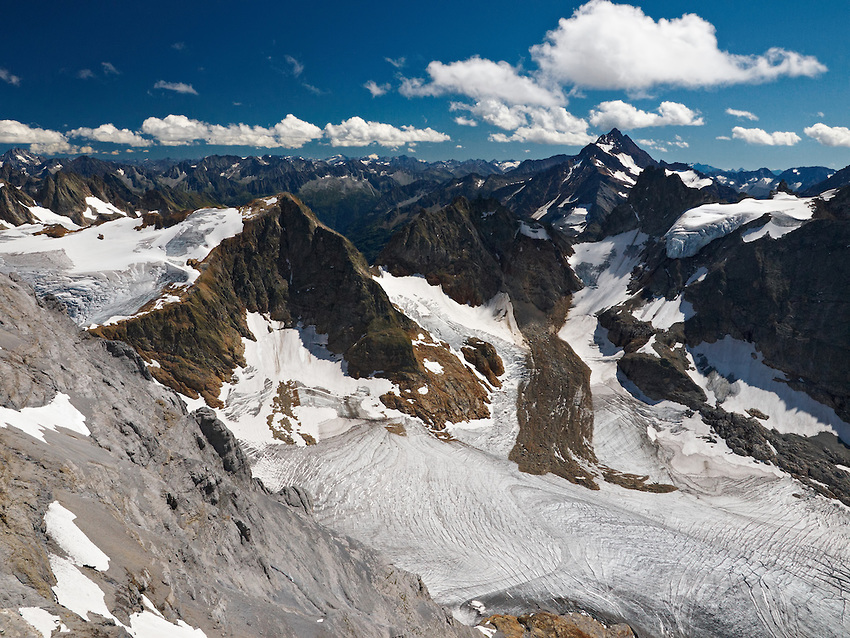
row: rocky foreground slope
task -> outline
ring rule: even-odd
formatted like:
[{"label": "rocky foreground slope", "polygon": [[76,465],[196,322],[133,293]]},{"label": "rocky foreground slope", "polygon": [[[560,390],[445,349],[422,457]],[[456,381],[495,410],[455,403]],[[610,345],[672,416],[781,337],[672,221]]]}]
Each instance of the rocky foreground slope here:
[{"label": "rocky foreground slope", "polygon": [[34,635],[32,625],[21,625],[21,615],[48,630],[61,626],[80,636],[376,636],[466,636],[481,635],[456,623],[431,601],[423,584],[416,577],[384,563],[373,551],[314,522],[309,497],[296,487],[272,493],[254,479],[237,441],[209,409],[188,414],[176,394],[152,381],[140,358],[124,344],[88,337],[60,313],[37,302],[28,288],[4,275],[0,277],[0,579],[0,622],[4,635]]}]

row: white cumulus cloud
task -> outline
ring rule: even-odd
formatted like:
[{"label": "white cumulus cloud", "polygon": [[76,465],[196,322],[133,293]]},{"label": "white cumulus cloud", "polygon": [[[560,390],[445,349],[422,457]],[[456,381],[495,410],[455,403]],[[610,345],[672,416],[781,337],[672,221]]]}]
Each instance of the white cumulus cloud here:
[{"label": "white cumulus cloud", "polygon": [[560,89],[543,86],[529,76],[521,75],[516,68],[504,61],[496,62],[476,56],[465,60],[447,64],[437,61],[430,62],[426,70],[430,78],[429,83],[420,78],[405,78],[399,92],[408,97],[435,96],[448,94],[463,95],[476,99],[497,99],[505,103],[547,106],[556,106],[564,104],[566,100]]},{"label": "white cumulus cloud", "polygon": [[374,80],[368,80],[363,86],[371,93],[372,97],[377,97],[381,96],[385,94],[390,90],[391,86],[389,83],[378,85]]},{"label": "white cumulus cloud", "polygon": [[589,120],[592,125],[607,130],[613,128],[632,129],[663,126],[702,126],[704,121],[697,112],[680,103],[668,101],[662,102],[657,110],[653,112],[643,111],[630,104],[620,100],[602,102],[590,112]]},{"label": "white cumulus cloud", "polygon": [[761,55],[740,55],[720,50],[713,24],[694,14],[685,14],[679,18],[654,20],[640,8],[626,4],[615,4],[608,0],[591,0],[576,10],[570,18],[562,18],[557,28],[548,33],[544,43],[532,47],[531,52],[543,75],[561,83],[591,89],[621,89],[638,91],[661,85],[688,87],[692,88],[769,81],[785,76],[816,76],[826,71],[826,67],[814,57],[774,47]]},{"label": "white cumulus cloud", "polygon": [[30,150],[37,153],[51,154],[60,153],[73,153],[80,149],[71,145],[65,135],[57,131],[35,127],[31,127],[16,120],[0,120],[0,144],[30,144]]},{"label": "white cumulus cloud", "polygon": [[690,144],[678,135],[672,140],[641,139],[637,140],[637,144],[646,149],[661,152],[668,152],[674,148],[688,148]]},{"label": "white cumulus cloud", "polygon": [[831,127],[823,123],[817,123],[812,126],[805,128],[804,133],[808,136],[816,140],[823,145],[837,147],[850,147],[850,128],[837,126],[838,127]]},{"label": "white cumulus cloud", "polygon": [[20,86],[21,78],[11,73],[7,70],[3,68],[0,68],[0,80],[5,82],[14,86]]},{"label": "white cumulus cloud", "polygon": [[528,123],[527,113],[530,107],[522,105],[508,105],[496,99],[485,99],[472,104],[453,102],[450,106],[450,110],[455,111],[463,110],[469,112],[486,123],[507,130],[514,130]]},{"label": "white cumulus cloud", "polygon": [[732,130],[732,138],[742,140],[749,144],[775,146],[792,146],[798,143],[801,139],[796,133],[779,131],[769,133],[762,129],[758,128],[752,128],[734,127]]},{"label": "white cumulus cloud", "polygon": [[731,108],[727,108],[725,112],[729,115],[739,118],[743,119],[747,119],[751,121],[758,121],[759,117],[751,112],[743,110],[739,110]]},{"label": "white cumulus cloud", "polygon": [[[509,105],[495,99],[485,99],[472,104],[453,102],[449,108],[453,111],[465,111],[491,125],[513,133],[512,134],[496,133],[490,135],[489,140],[499,142],[527,142],[576,146],[592,142],[595,138],[587,133],[588,122],[573,115],[561,106],[550,107],[521,105]],[[469,120],[462,116],[455,121],[462,120]]]},{"label": "white cumulus cloud", "polygon": [[155,84],[153,88],[167,90],[179,93],[198,95],[198,94],[191,84],[179,82],[168,82],[160,80]]},{"label": "white cumulus cloud", "polygon": [[79,137],[96,141],[119,144],[135,147],[144,147],[152,145],[152,141],[143,137],[137,133],[127,129],[119,129],[109,122],[93,129],[84,127],[79,128],[68,131],[67,135],[70,137]]},{"label": "white cumulus cloud", "polygon": [[419,142],[442,142],[451,140],[449,136],[430,128],[420,129],[408,125],[400,128],[384,123],[367,121],[359,116],[355,116],[343,121],[338,125],[328,123],[325,127],[325,134],[332,146],[355,147],[376,144],[391,148],[397,148],[404,145]]},{"label": "white cumulus cloud", "polygon": [[473,119],[461,116],[459,116],[454,118],[454,121],[459,125],[473,127],[477,126],[477,121]]},{"label": "white cumulus cloud", "polygon": [[273,127],[252,126],[240,123],[226,125],[210,124],[179,115],[173,114],[161,119],[154,117],[147,118],[142,125],[143,132],[154,137],[163,146],[179,146],[202,142],[213,145],[236,146],[247,146],[267,148],[299,148],[311,141],[322,137],[322,130],[313,124],[301,120],[291,114]]}]

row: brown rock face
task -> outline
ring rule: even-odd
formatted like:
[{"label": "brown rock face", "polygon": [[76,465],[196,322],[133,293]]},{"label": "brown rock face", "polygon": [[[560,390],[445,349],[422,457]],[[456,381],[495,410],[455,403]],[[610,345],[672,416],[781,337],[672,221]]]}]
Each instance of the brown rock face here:
[{"label": "brown rock face", "polygon": [[502,385],[498,377],[505,373],[504,365],[495,348],[492,344],[476,338],[469,338],[467,341],[467,346],[463,347],[461,351],[466,361],[474,366],[479,373],[483,375],[491,386],[498,388]]},{"label": "brown rock face", "polygon": [[558,338],[554,332],[543,328],[527,328],[524,333],[531,349],[530,380],[521,390],[518,402],[518,416],[520,429],[515,446],[508,457],[519,465],[519,470],[535,474],[551,472],[571,481],[598,490],[592,476],[580,465],[597,462],[591,443],[593,428],[593,415],[589,369],[567,343]]},{"label": "brown rock face", "polygon": [[517,617],[508,615],[493,615],[480,624],[486,627],[496,628],[506,638],[634,638],[634,633],[628,625],[620,624],[607,627],[590,617],[575,613],[566,614],[561,616],[547,612],[538,612]]},{"label": "brown rock face", "polygon": [[509,210],[493,200],[476,200],[472,202],[459,197],[451,205],[436,211],[423,211],[410,223],[395,233],[376,261],[396,276],[421,274],[433,285],[441,285],[445,293],[459,303],[481,305],[500,292],[509,292],[519,322],[542,321],[559,301],[582,287],[567,263],[572,250],[567,241],[554,232],[547,241],[532,239],[519,232],[520,223]]},{"label": "brown rock face", "polygon": [[[447,421],[455,423],[472,419],[486,418],[490,416],[488,407],[489,399],[483,384],[467,367],[442,344],[435,343],[431,345],[415,344],[414,352],[420,367],[416,373],[402,373],[393,376],[393,380],[399,385],[400,395],[387,393],[381,397],[382,402],[389,407],[419,418],[435,430],[444,430]],[[425,361],[436,363],[443,369],[440,373],[434,372],[426,367]]]}]

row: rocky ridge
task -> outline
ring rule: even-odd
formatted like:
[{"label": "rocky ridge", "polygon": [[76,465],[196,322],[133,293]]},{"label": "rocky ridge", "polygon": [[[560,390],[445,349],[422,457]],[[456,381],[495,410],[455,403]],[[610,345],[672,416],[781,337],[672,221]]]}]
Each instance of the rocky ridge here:
[{"label": "rocky ridge", "polygon": [[[455,355],[423,333],[422,329],[392,306],[383,290],[372,278],[365,260],[349,241],[320,223],[308,208],[293,196],[282,194],[275,198],[259,201],[246,209],[244,232],[220,244],[199,267],[203,274],[180,302],[113,325],[95,328],[96,335],[130,342],[149,361],[158,361],[152,373],[162,382],[192,397],[202,396],[209,405],[221,407],[220,389],[238,366],[244,365],[242,339],[254,339],[245,322],[245,312],[262,313],[289,326],[306,325],[327,336],[327,348],[346,362],[348,374],[357,379],[378,375],[396,383],[399,391],[381,397],[385,405],[419,417],[440,431],[448,420],[454,422],[488,416],[486,386]],[[435,360],[447,373],[436,374],[424,367],[426,357]],[[424,386],[430,390],[426,395],[417,390]]]}]

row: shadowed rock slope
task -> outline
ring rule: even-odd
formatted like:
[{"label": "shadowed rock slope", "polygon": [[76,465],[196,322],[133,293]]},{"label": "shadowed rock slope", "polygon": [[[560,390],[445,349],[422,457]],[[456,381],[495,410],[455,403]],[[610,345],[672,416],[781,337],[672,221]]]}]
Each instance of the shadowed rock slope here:
[{"label": "shadowed rock slope", "polygon": [[572,481],[595,487],[583,464],[596,462],[591,445],[593,418],[588,368],[566,343],[556,337],[555,331],[562,323],[571,294],[581,286],[567,262],[572,250],[567,240],[549,226],[521,221],[495,200],[458,200],[438,211],[424,211],[392,237],[378,259],[378,264],[397,276],[421,274],[433,285],[441,285],[445,293],[458,302],[479,305],[501,292],[509,293],[521,329],[530,349],[528,361],[529,378],[520,391],[518,401],[519,435],[510,456],[523,471],[541,474],[552,472]]},{"label": "shadowed rock slope", "polygon": [[590,239],[613,235],[636,229],[656,237],[663,235],[684,211],[708,203],[722,200],[711,191],[690,188],[685,185],[678,174],[667,175],[663,167],[649,166],[643,170],[629,193],[627,201],[617,206],[603,222],[590,224],[583,235]]},{"label": "shadowed rock slope", "polygon": [[134,351],[81,333],[66,317],[40,306],[29,291],[2,275],[0,285],[0,408],[16,410],[47,405],[61,392],[84,416],[90,437],[63,429],[43,432],[44,443],[14,427],[0,427],[0,628],[22,632],[17,609],[36,606],[58,617],[77,636],[128,636],[115,621],[89,611],[87,621],[61,604],[75,605],[64,594],[58,600],[52,589],[58,582],[49,556],[65,556],[62,544],[44,523],[45,512],[54,501],[76,515],[75,525],[110,559],[107,570],[80,565],[79,572],[103,593],[108,611],[124,626],[145,609],[144,595],[169,622],[181,620],[213,636],[353,637],[434,636],[472,636],[478,633],[454,623],[430,599],[420,580],[382,562],[373,552],[316,524],[309,515],[309,498],[292,488],[279,495],[268,492],[250,473],[238,444],[210,410],[188,415],[175,393],[146,379]]}]

